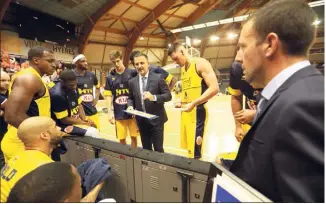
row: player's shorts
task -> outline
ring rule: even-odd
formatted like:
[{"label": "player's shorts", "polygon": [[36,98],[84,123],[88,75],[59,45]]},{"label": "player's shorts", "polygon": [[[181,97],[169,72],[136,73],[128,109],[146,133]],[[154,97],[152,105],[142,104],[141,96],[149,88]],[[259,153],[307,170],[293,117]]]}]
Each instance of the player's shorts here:
[{"label": "player's shorts", "polygon": [[137,137],[140,135],[138,127],[135,119],[134,118],[132,119],[120,120],[116,120],[116,133],[117,137],[119,140],[124,139],[128,136],[128,132],[129,132],[129,136],[133,137]]},{"label": "player's shorts", "polygon": [[249,124],[241,124],[241,127],[244,132],[244,134],[247,134],[251,127]]},{"label": "player's shorts", "polygon": [[25,147],[22,141],[18,138],[17,134],[17,130],[15,127],[8,125],[8,130],[1,142],[1,148],[3,152],[5,160],[5,162],[9,160],[20,152],[25,150]]},{"label": "player's shorts", "polygon": [[201,136],[203,139],[205,132],[208,118],[208,114],[206,105],[200,105],[196,107],[190,112],[182,112],[181,115],[181,134],[180,132],[181,138],[181,148],[187,149],[188,151],[188,157],[191,158],[200,158],[201,156],[201,144],[200,146],[196,144],[196,140],[197,136]]},{"label": "player's shorts", "polygon": [[100,122],[98,113],[95,114],[90,116],[86,116],[86,120],[90,120],[94,122],[96,125],[98,130],[100,130]]}]

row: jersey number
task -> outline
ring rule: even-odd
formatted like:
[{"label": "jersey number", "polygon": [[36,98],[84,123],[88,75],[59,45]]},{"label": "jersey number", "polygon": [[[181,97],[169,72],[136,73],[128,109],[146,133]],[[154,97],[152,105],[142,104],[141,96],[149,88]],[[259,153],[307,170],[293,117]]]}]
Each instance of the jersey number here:
[{"label": "jersey number", "polygon": [[17,170],[16,169],[12,169],[9,173],[7,172],[11,169],[10,168],[7,164],[1,171],[1,178],[7,181],[10,181],[14,176],[17,172]]},{"label": "jersey number", "polygon": [[82,96],[82,101],[85,102],[92,102],[93,100],[93,95],[89,94],[86,94]]}]

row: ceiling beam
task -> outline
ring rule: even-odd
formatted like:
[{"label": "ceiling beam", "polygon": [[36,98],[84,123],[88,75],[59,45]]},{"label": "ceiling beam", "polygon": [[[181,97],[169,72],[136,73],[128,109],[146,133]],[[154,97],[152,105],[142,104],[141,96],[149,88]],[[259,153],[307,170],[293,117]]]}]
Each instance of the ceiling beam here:
[{"label": "ceiling beam", "polygon": [[[109,45],[110,46],[123,46],[123,47],[127,46],[127,43],[116,43],[104,41],[89,40],[88,43],[91,44]],[[142,48],[164,48],[166,47],[155,45],[137,45],[133,48],[139,48],[137,49]]]},{"label": "ceiling beam", "polygon": [[[177,27],[183,27],[192,25],[201,17],[211,10],[217,5],[223,1],[221,0],[207,0],[199,7],[183,22]],[[170,41],[172,43],[175,41],[180,34],[181,33],[176,33],[171,36]]]},{"label": "ceiling beam", "polygon": [[155,7],[142,21],[138,23],[132,31],[128,34],[128,38],[129,38],[124,57],[124,64],[129,64],[129,56],[136,42],[145,29],[151,24],[160,16],[168,10],[175,2],[175,0],[163,0],[160,4]]},{"label": "ceiling beam", "polygon": [[91,33],[95,26],[98,22],[104,15],[105,14],[120,2],[120,0],[109,0],[84,23],[84,30],[83,32],[84,34],[80,36],[80,41],[81,43],[79,47],[79,52],[82,53],[86,50],[85,49],[87,42],[89,38],[90,33]]},{"label": "ceiling beam", "polygon": [[6,11],[9,6],[11,0],[4,0],[0,1],[0,9],[1,7],[0,12],[0,23],[1,23]]},{"label": "ceiling beam", "polygon": [[129,0],[122,0],[120,1],[131,5],[139,8],[147,11],[151,12],[152,10],[146,7],[139,4],[133,2]]},{"label": "ceiling beam", "polygon": [[[146,7],[136,3],[132,2],[129,0],[120,0],[123,2],[131,5],[144,10],[151,12],[152,10]],[[161,15],[165,15],[181,19],[185,20],[186,18],[187,17],[172,14],[164,13]]]},{"label": "ceiling beam", "polygon": [[[140,22],[131,19],[120,16],[119,16],[112,14],[108,13],[110,14],[106,14],[105,17],[109,17],[108,19],[106,18],[101,19],[100,21],[103,21],[112,20],[112,18],[123,21],[128,22],[135,24],[139,23]],[[159,27],[159,25],[157,24],[150,24],[150,26],[154,26],[151,28],[155,27]],[[168,26],[164,26],[168,29],[174,29],[175,27]]]},{"label": "ceiling beam", "polygon": [[[96,30],[117,34],[125,36],[127,39],[128,32],[126,32],[126,31],[114,28],[109,28],[102,26],[97,26],[93,29]],[[142,36],[144,37],[151,38],[162,39],[166,39],[166,37],[162,35],[154,35],[146,33],[143,33]]]}]

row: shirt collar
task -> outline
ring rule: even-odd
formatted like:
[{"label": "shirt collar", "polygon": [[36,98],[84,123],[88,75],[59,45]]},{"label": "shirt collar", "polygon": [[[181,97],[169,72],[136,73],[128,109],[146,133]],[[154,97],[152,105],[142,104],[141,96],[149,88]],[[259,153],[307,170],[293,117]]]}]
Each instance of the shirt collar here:
[{"label": "shirt collar", "polygon": [[304,60],[304,61],[299,62],[292,65],[288,67],[275,76],[270,82],[266,85],[261,94],[265,99],[270,100],[270,99],[278,89],[280,87],[281,87],[284,82],[288,79],[295,73],[300,70],[310,65],[310,63],[308,60]]},{"label": "shirt collar", "polygon": [[[147,73],[144,77],[147,77],[145,78],[148,79],[149,71],[149,69]],[[143,77],[143,75],[142,77],[139,73],[139,75],[140,81]]]}]

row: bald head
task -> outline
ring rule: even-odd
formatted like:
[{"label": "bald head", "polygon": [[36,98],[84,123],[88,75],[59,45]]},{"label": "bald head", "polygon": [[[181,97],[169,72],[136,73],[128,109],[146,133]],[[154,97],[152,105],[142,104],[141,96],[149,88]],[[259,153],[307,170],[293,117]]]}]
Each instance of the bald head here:
[{"label": "bald head", "polygon": [[51,118],[42,116],[37,116],[39,117],[31,117],[25,120],[19,125],[17,133],[18,136],[22,141],[25,145],[25,146],[29,144],[34,143],[40,140],[42,134],[48,132],[52,134],[52,133],[58,136],[62,133],[56,129],[56,125],[55,123]]},{"label": "bald head", "polygon": [[0,91],[7,91],[9,87],[10,79],[10,77],[8,73],[3,71],[1,71],[0,76]]}]

